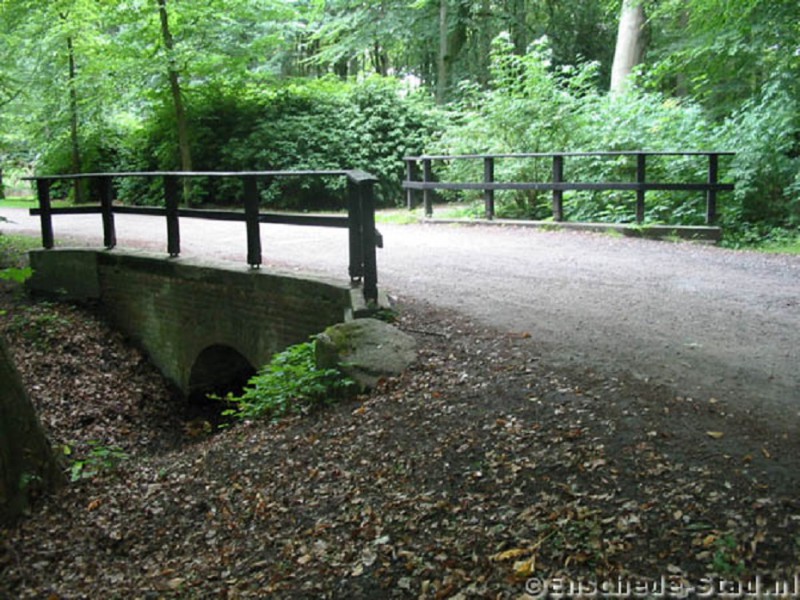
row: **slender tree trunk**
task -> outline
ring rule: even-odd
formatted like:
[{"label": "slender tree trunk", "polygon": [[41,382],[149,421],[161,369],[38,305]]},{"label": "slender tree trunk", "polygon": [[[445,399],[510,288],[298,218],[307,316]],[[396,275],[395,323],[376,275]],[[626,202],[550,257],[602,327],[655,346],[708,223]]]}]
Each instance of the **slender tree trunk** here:
[{"label": "slender tree trunk", "polygon": [[610,90],[612,94],[619,93],[624,89],[626,82],[634,67],[642,61],[644,55],[645,43],[644,28],[646,21],[643,0],[623,0],[620,16],[617,40],[612,68]]},{"label": "slender tree trunk", "polygon": [[378,41],[373,41],[373,66],[376,74],[386,77],[388,75],[389,65],[389,59],[385,49],[381,45]]},{"label": "slender tree trunk", "polygon": [[439,21],[439,50],[437,58],[437,73],[436,96],[436,103],[441,104],[445,102],[449,76],[448,67],[448,0],[440,0]]},{"label": "slender tree trunk", "polygon": [[[477,60],[478,80],[480,84],[484,86],[488,85],[490,78],[490,63],[492,35],[488,27],[480,27],[477,32],[478,38],[478,53]],[[481,0],[481,13],[480,11],[481,20],[487,21],[491,18],[492,12],[491,0]]]},{"label": "slender tree trunk", "polygon": [[[456,16],[451,16],[448,5],[448,0],[440,0],[439,49],[437,60],[437,74],[436,97],[437,103],[444,103],[447,99],[448,92],[453,76],[453,64],[466,43],[466,28],[464,24],[466,7],[460,4]],[[448,23],[454,18],[454,28]]]},{"label": "slender tree trunk", "polygon": [[63,483],[63,475],[33,407],[25,391],[4,341],[0,337],[0,524],[11,523],[25,511],[36,496],[52,491]]},{"label": "slender tree trunk", "polygon": [[[192,160],[188,132],[188,126],[179,78],[179,74],[174,55],[174,40],[169,27],[169,18],[167,10],[166,0],[157,0],[160,15],[162,39],[167,53],[168,61],[168,75],[176,119],[177,130],[181,167],[181,171],[192,171]],[[187,201],[190,197],[189,178],[183,178],[184,196]]]},{"label": "slender tree trunk", "polygon": [[[78,173],[82,172],[82,164],[79,140],[79,129],[78,106],[76,72],[74,46],[72,36],[67,37],[68,61],[68,86],[70,121],[71,163],[71,172]],[[82,179],[73,179],[74,199],[75,203],[81,203],[84,199]]]},{"label": "slender tree trunk", "polygon": [[510,26],[511,41],[514,47],[514,53],[520,56],[526,55],[527,47],[529,42],[526,27],[527,8],[525,0],[512,0],[512,12]]}]

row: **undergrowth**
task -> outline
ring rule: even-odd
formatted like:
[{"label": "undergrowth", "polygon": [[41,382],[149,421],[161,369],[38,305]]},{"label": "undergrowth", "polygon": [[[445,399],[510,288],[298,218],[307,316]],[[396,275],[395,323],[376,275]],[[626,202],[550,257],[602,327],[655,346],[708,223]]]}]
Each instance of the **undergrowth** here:
[{"label": "undergrowth", "polygon": [[241,395],[228,394],[223,398],[213,396],[211,397],[234,405],[223,412],[223,416],[239,419],[267,418],[276,419],[291,413],[305,413],[315,407],[332,403],[346,396],[355,386],[354,382],[337,369],[322,369],[317,367],[315,357],[315,342],[311,341],[291,346],[279,353],[253,377],[249,381]]}]

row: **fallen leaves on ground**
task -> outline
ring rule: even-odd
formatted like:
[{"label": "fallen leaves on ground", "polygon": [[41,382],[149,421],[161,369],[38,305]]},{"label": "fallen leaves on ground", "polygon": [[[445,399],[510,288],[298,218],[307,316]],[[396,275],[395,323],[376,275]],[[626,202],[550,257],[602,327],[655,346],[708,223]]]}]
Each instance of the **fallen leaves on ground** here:
[{"label": "fallen leaves on ground", "polygon": [[[113,469],[71,484],[13,529],[0,531],[0,595],[22,598],[184,598],[188,597],[383,598],[524,598],[526,579],[564,577],[574,581],[626,577],[648,580],[696,581],[706,575],[791,581],[800,563],[800,511],[797,437],[729,410],[723,398],[705,402],[623,376],[549,368],[534,334],[516,335],[489,330],[428,306],[404,303],[398,325],[418,337],[419,362],[401,377],[383,381],[370,396],[275,423],[243,422],[213,435],[188,435],[190,417],[145,360],[91,312],[56,304],[42,309],[45,323],[55,327],[44,343],[15,328],[13,310],[3,317],[3,328],[11,340],[31,394],[55,442],[86,450],[91,439],[122,448],[130,457]],[[58,329],[58,318],[71,323]]]}]

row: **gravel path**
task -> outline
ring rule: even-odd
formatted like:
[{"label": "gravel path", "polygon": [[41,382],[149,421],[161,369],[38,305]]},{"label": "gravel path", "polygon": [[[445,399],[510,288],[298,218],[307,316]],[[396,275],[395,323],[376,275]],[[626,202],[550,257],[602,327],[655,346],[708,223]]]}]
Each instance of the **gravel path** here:
[{"label": "gravel path", "polygon": [[[621,371],[674,389],[676,394],[707,400],[723,400],[743,414],[795,430],[800,422],[800,256],[768,255],[687,244],[675,244],[593,234],[539,231],[508,227],[381,224],[386,246],[378,253],[379,284],[393,296],[419,298],[441,307],[454,309],[484,323],[532,338],[543,362],[599,371],[609,376]],[[271,225],[261,228],[265,264],[346,278],[347,267],[346,231]],[[185,219],[181,220],[182,254],[245,262],[244,224]],[[131,215],[117,215],[119,247],[165,249],[165,227],[162,219]],[[96,243],[100,238],[100,218],[96,215],[55,217],[56,240],[68,238]],[[0,208],[0,215],[14,222],[1,225],[5,232],[38,232],[38,221],[23,210]]]}]

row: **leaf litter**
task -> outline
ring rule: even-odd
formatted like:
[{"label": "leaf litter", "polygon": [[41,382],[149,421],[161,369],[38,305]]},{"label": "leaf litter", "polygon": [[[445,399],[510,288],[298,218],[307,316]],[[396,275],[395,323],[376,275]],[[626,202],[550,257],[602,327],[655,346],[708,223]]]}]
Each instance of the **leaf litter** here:
[{"label": "leaf litter", "polygon": [[[68,485],[15,527],[0,531],[0,598],[256,598],[524,598],[528,577],[592,581],[618,579],[696,581],[705,576],[790,581],[800,565],[800,504],[797,435],[749,415],[733,414],[720,399],[690,399],[665,388],[624,375],[549,368],[533,333],[501,333],[430,306],[404,300],[397,325],[419,339],[419,361],[402,376],[382,381],[370,395],[278,422],[243,422],[210,435],[208,427],[195,427],[187,403],[176,397],[146,359],[92,310],[59,304],[10,307],[1,323],[38,411],[55,445],[83,457],[95,443],[123,450],[128,459]],[[29,325],[38,313],[41,331],[34,335]]]}]

